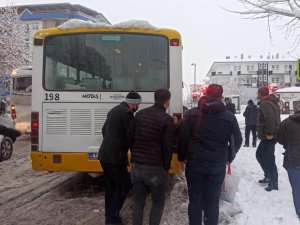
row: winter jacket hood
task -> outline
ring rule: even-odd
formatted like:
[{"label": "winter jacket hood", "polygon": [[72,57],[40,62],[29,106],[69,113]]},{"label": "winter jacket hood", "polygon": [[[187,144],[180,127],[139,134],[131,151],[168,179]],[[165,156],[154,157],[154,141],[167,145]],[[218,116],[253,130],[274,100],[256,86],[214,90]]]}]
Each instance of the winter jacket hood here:
[{"label": "winter jacket hood", "polygon": [[202,97],[199,102],[198,105],[198,107],[201,111],[202,112],[206,114],[211,114],[211,115],[219,113],[225,110],[225,106],[223,102],[220,100],[215,98],[207,97]]},{"label": "winter jacket hood", "polygon": [[274,95],[275,94],[271,94],[269,95],[258,103],[259,106],[264,100],[267,100],[273,102],[274,104],[278,104],[279,102],[279,98]]}]

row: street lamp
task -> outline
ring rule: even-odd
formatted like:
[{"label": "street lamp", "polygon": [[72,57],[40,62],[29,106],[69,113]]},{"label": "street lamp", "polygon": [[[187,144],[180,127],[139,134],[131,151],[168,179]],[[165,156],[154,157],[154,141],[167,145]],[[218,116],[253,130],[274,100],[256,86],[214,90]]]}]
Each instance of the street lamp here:
[{"label": "street lamp", "polygon": [[[194,91],[196,91],[196,63],[192,63],[191,66],[194,66]],[[194,108],[196,106],[196,102],[197,101],[193,100],[194,104]]]},{"label": "street lamp", "polygon": [[196,63],[192,63],[191,66],[194,66],[194,92],[196,89]]}]

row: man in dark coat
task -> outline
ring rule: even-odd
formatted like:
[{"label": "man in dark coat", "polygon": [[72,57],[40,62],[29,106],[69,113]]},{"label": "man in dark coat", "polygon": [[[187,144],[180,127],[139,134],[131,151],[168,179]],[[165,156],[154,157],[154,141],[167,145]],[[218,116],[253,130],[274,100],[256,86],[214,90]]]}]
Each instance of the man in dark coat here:
[{"label": "man in dark coat", "polygon": [[300,147],[299,149],[300,143],[300,101],[294,103],[294,115],[293,115],[281,122],[278,132],[277,137],[278,142],[283,145],[285,149],[283,166],[287,170],[289,179],[292,189],[294,204],[296,212],[300,220]]},{"label": "man in dark coat", "polygon": [[224,100],[226,109],[234,114],[236,113],[235,104],[233,104],[231,99],[229,98],[225,98]]},{"label": "man in dark coat", "polygon": [[258,89],[258,97],[261,101],[258,103],[259,107],[258,112],[258,125],[257,129],[258,133],[258,138],[261,140],[257,149],[256,153],[256,157],[264,172],[265,178],[259,181],[259,183],[268,183],[268,187],[264,188],[268,191],[274,190],[278,190],[278,174],[276,165],[275,160],[275,147],[276,143],[277,131],[279,127],[280,121],[280,109],[278,104],[279,100],[273,93],[269,95],[269,91],[268,87],[262,87]]},{"label": "man in dark coat", "polygon": [[134,113],[138,108],[141,101],[141,97],[136,91],[130,91],[123,102],[113,108],[108,112],[106,121],[102,128],[103,140],[99,150],[99,157],[100,163],[104,172],[106,189],[105,194],[105,224],[112,224],[117,225],[122,224],[120,215],[119,214],[131,185],[130,180],[130,176],[127,169],[128,162],[128,158],[127,156],[129,148],[129,144],[127,138],[127,133],[130,122],[134,117]]},{"label": "man in dark coat", "polygon": [[186,175],[189,198],[188,212],[190,225],[202,225],[202,211],[204,211],[204,224],[217,225],[219,216],[219,200],[226,170],[226,164],[229,160],[229,153],[230,145],[236,153],[242,145],[242,137],[236,117],[226,109],[222,99],[223,89],[221,85],[215,84],[208,85],[207,95],[200,99],[197,108],[193,108],[187,113],[186,118],[182,124],[179,141],[179,146],[178,159],[181,161],[184,169],[186,161]]},{"label": "man in dark coat", "polygon": [[170,168],[172,156],[172,152],[174,141],[174,122],[173,117],[169,115],[166,111],[169,107],[171,95],[170,91],[166,89],[157,89],[154,94],[155,104],[152,106],[142,110],[137,113],[130,126],[129,132],[130,150],[132,154],[131,160],[132,166],[131,176],[133,187],[133,201],[132,224],[135,225],[143,225],[143,212],[145,205],[148,192],[150,191],[152,198],[152,207],[150,212],[149,221],[149,225],[159,225],[163,211],[165,202],[165,193],[169,178],[168,172]]},{"label": "man in dark coat", "polygon": [[257,120],[258,110],[256,105],[254,104],[252,100],[249,100],[248,102],[248,106],[247,106],[243,115],[245,118],[245,122],[246,126],[245,131],[245,143],[244,147],[249,147],[249,142],[250,130],[252,133],[252,146],[255,147],[256,147],[256,140],[257,124]]}]

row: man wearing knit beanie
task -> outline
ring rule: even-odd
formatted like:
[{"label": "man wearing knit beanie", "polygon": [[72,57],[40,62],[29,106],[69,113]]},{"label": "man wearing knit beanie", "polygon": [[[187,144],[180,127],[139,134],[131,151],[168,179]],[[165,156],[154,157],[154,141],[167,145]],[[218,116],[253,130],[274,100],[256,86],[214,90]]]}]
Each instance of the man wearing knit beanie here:
[{"label": "man wearing knit beanie", "polygon": [[130,91],[127,95],[124,101],[110,110],[107,115],[107,118],[102,128],[103,141],[102,142],[99,151],[99,157],[100,163],[104,172],[105,180],[105,224],[107,225],[111,224],[118,225],[122,225],[121,217],[119,213],[122,207],[126,197],[131,187],[130,176],[127,169],[128,161],[127,152],[128,154],[129,144],[127,140],[127,130],[131,121],[134,117],[134,112],[137,111],[142,100],[140,95],[135,91]]},{"label": "man wearing knit beanie", "polygon": [[141,99],[142,100],[140,95],[135,91],[130,91],[127,95],[125,99],[125,101],[128,105],[132,107],[133,108],[131,108],[133,112],[136,112],[138,109],[139,104],[141,103]]}]

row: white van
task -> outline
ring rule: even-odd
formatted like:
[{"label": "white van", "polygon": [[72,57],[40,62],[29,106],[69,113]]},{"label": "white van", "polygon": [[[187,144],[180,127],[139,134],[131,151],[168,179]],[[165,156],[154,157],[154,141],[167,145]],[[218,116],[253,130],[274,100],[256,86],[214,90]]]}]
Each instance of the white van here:
[{"label": "white van", "polygon": [[11,89],[10,101],[11,111],[10,113],[12,118],[15,122],[15,125],[18,130],[22,130],[26,133],[30,133],[31,109],[31,104],[32,82],[32,66],[25,66],[14,69],[11,74],[10,91]]}]

